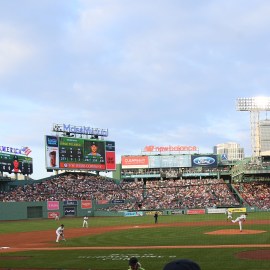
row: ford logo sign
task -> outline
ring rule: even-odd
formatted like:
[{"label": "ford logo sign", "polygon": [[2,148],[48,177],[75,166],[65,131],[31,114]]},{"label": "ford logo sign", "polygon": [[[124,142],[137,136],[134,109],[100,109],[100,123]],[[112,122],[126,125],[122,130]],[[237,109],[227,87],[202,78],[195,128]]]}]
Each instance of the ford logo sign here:
[{"label": "ford logo sign", "polygon": [[210,165],[215,163],[215,159],[214,158],[205,156],[206,157],[198,157],[193,160],[193,162],[197,165],[205,166],[206,165]]}]

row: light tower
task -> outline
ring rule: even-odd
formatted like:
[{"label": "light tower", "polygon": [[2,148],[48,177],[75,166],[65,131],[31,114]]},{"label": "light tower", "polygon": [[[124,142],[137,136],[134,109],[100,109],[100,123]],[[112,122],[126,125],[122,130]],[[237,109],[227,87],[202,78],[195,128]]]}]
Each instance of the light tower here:
[{"label": "light tower", "polygon": [[249,111],[250,113],[251,136],[251,140],[252,154],[253,157],[259,157],[261,152],[260,131],[259,127],[260,117],[260,112],[265,111],[270,111],[270,97],[253,97],[251,98],[238,98],[237,100],[237,104],[236,106],[238,111]]}]

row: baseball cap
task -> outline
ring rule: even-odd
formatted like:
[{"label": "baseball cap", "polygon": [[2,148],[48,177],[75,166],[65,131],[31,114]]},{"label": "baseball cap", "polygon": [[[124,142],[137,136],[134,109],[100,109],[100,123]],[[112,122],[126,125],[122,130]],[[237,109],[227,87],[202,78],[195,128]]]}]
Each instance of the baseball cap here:
[{"label": "baseball cap", "polygon": [[131,257],[129,260],[129,265],[133,265],[137,263],[138,263],[138,259],[135,257]]},{"label": "baseball cap", "polygon": [[195,262],[191,260],[187,259],[179,259],[175,260],[166,264],[163,269],[164,270],[201,270],[200,266]]}]

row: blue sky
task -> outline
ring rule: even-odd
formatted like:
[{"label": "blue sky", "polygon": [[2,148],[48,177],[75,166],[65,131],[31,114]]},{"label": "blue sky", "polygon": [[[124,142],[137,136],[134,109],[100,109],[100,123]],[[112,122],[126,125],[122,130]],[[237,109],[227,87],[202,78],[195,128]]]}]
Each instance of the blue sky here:
[{"label": "blue sky", "polygon": [[127,154],[140,154],[145,145],[168,146],[166,145],[194,145],[199,147],[201,153],[212,152],[213,145],[231,141],[239,143],[245,149],[246,155],[250,155],[251,147],[249,113],[236,111],[236,99],[240,97],[269,96],[270,73],[270,5],[270,1],[222,0],[218,1],[152,0],[92,0],[86,1],[46,0],[7,0],[0,2],[0,110],[1,120],[0,145],[15,147],[28,146],[32,149],[31,155],[34,161],[34,179],[49,176],[45,168],[44,135],[50,135],[53,123],[87,126],[109,129],[109,139],[116,142],[117,161],[120,162],[120,156]]}]

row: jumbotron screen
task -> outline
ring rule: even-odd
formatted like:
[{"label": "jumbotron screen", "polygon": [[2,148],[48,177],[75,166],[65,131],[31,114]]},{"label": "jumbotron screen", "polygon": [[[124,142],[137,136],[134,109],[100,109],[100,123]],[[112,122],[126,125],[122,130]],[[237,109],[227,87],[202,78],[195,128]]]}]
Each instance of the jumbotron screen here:
[{"label": "jumbotron screen", "polygon": [[15,173],[19,173],[25,175],[29,175],[33,173],[33,162],[31,157],[24,156],[12,154],[4,153],[0,153],[0,171],[2,172]]},{"label": "jumbotron screen", "polygon": [[94,139],[89,139],[69,137],[62,137],[46,135],[45,140],[46,168],[56,170],[87,170],[108,171],[116,169],[115,158],[115,142],[111,141],[98,140]]}]

